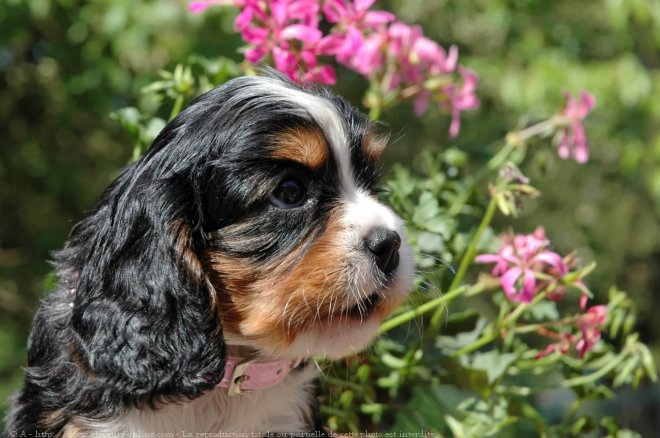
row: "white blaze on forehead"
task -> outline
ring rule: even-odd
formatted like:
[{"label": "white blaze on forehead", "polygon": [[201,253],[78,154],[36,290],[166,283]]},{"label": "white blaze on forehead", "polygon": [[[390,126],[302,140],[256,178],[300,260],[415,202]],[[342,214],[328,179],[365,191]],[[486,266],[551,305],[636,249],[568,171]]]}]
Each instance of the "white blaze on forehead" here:
[{"label": "white blaze on forehead", "polygon": [[[357,194],[357,187],[351,172],[350,153],[347,136],[342,118],[337,109],[330,101],[322,97],[287,86],[277,79],[265,77],[254,78],[254,82],[246,89],[263,99],[271,99],[290,103],[302,110],[296,115],[316,122],[323,131],[330,145],[331,150],[336,161],[344,195],[353,199]],[[242,94],[237,98],[244,98],[246,94]]]},{"label": "white blaze on forehead", "polygon": [[345,203],[346,207],[345,212],[342,219],[349,228],[359,235],[355,237],[350,237],[351,239],[360,238],[371,230],[377,227],[384,227],[403,235],[403,222],[391,209],[384,205],[362,190],[358,190],[354,199],[349,200]]}]

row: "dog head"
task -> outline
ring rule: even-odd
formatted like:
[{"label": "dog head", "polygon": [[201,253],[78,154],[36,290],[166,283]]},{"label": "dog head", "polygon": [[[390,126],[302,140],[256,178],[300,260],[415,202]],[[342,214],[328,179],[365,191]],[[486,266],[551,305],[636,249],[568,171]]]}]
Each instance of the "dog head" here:
[{"label": "dog head", "polygon": [[387,141],[364,115],[326,91],[307,91],[275,77],[246,77],[233,80],[198,98],[163,129],[148,152],[108,188],[95,212],[74,228],[68,247],[60,254],[61,268],[76,291],[71,322],[74,335],[73,354],[82,367],[97,376],[109,376],[131,385],[182,389],[182,378],[191,389],[203,382],[215,383],[222,372],[225,343],[245,345],[268,358],[298,358],[321,354],[335,359],[365,348],[382,320],[405,299],[412,279],[412,254],[404,239],[401,219],[376,199],[377,161]]}]

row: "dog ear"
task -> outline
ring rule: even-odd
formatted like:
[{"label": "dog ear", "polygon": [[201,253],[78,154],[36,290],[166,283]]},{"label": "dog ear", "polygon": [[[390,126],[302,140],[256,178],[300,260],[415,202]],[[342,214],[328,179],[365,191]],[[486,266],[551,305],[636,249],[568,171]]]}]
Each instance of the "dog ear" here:
[{"label": "dog ear", "polygon": [[73,336],[71,359],[90,377],[122,394],[124,400],[135,403],[163,398],[195,397],[219,382],[224,374],[225,349],[215,292],[203,270],[199,258],[204,238],[199,216],[200,209],[184,163],[178,163],[178,171],[166,162],[162,143],[171,141],[166,127],[145,157],[126,171],[108,188],[94,213],[75,227],[66,248],[59,255],[59,266],[78,279],[72,284],[75,291],[71,321]]}]

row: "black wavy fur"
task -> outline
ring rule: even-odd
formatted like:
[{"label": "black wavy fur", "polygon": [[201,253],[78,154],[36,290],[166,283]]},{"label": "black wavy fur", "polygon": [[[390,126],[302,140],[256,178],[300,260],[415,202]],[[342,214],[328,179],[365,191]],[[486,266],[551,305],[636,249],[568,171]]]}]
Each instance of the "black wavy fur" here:
[{"label": "black wavy fur", "polygon": [[[214,292],[201,266],[204,248],[215,245],[236,256],[274,257],[290,248],[298,238],[323,221],[324,210],[320,200],[314,214],[273,212],[265,204],[274,176],[281,172],[284,164],[268,160],[268,137],[292,124],[310,123],[295,115],[301,110],[278,99],[265,99],[249,90],[259,78],[238,78],[198,98],[161,132],[145,156],[129,167],[107,188],[94,211],[74,227],[66,246],[53,257],[61,285],[44,299],[31,327],[25,385],[14,397],[7,419],[5,435],[30,437],[46,433],[58,436],[69,419],[75,416],[101,420],[116,417],[128,408],[197,397],[220,382],[224,368],[225,349],[219,315],[213,303]],[[361,153],[359,142],[369,126],[366,120],[341,99],[331,98],[347,122],[358,180],[370,188],[376,175]],[[243,219],[255,220],[254,236],[243,235],[221,241],[214,240],[214,231]],[[318,187],[327,198],[332,197],[332,184],[325,182]]]}]

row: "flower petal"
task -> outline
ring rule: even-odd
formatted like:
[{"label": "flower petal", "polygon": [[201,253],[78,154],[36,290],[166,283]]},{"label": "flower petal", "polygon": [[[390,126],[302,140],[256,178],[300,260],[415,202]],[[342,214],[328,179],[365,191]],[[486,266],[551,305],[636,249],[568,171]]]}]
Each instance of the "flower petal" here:
[{"label": "flower petal", "polygon": [[558,146],[557,150],[558,154],[561,159],[568,159],[570,156],[569,135],[567,129],[563,129]]},{"label": "flower petal", "polygon": [[450,124],[449,133],[449,134],[451,138],[456,138],[458,135],[460,131],[460,123],[461,125],[460,116],[460,112],[458,111],[452,111],[452,116]]},{"label": "flower petal", "polygon": [[446,58],[444,67],[447,72],[453,72],[456,68],[458,57],[458,47],[454,45],[449,47],[449,51]]},{"label": "flower petal", "polygon": [[417,97],[414,102],[414,110],[415,114],[420,115],[424,113],[428,107],[428,103],[430,96],[429,92],[425,91],[421,91]]},{"label": "flower petal", "polygon": [[372,11],[366,13],[363,21],[366,26],[371,27],[375,27],[386,24],[395,20],[397,18],[394,14],[384,11]]},{"label": "flower petal", "polygon": [[475,261],[478,263],[495,263],[499,262],[503,259],[500,255],[496,254],[482,254],[475,257]]},{"label": "flower petal", "polygon": [[558,349],[558,343],[554,343],[549,345],[544,349],[540,351],[539,350],[535,356],[537,360],[543,357],[547,356],[552,353]]},{"label": "flower petal", "polygon": [[257,47],[246,50],[244,54],[246,60],[254,64],[258,63],[266,56],[267,52],[266,48],[260,47]]},{"label": "flower petal", "polygon": [[532,262],[540,262],[545,263],[557,269],[562,276],[568,272],[568,268],[561,257],[557,253],[550,251],[545,250],[538,254],[533,257]]},{"label": "flower petal", "polygon": [[341,21],[343,17],[347,15],[347,11],[344,0],[327,0],[323,2],[322,10],[327,20],[332,23],[337,23]]},{"label": "flower petal", "polygon": [[533,271],[527,268],[524,272],[524,277],[523,288],[520,295],[520,302],[526,303],[531,302],[534,297],[536,293],[536,278]]},{"label": "flower petal", "polygon": [[377,0],[354,0],[353,4],[356,11],[361,12],[367,11],[375,2]]},{"label": "flower petal", "polygon": [[508,299],[515,302],[519,302],[520,300],[519,292],[516,290],[515,285],[518,279],[522,275],[522,271],[519,267],[514,267],[509,270],[502,276],[501,283],[503,289]]},{"label": "flower petal", "polygon": [[580,299],[579,303],[580,309],[585,310],[587,305],[587,302],[589,298],[587,294],[586,293],[582,293],[580,297]]},{"label": "flower petal", "polygon": [[596,106],[596,98],[590,93],[584,90],[582,90],[580,94],[580,107],[582,118],[586,117]]},{"label": "flower petal", "polygon": [[188,9],[190,13],[194,14],[198,14],[203,12],[210,7],[220,3],[230,4],[232,1],[214,0],[207,0],[205,1],[193,1],[188,4]]},{"label": "flower petal", "polygon": [[322,66],[316,68],[304,75],[303,80],[327,85],[331,85],[336,82],[336,78],[334,68],[330,66]]},{"label": "flower petal", "polygon": [[304,42],[312,44],[320,40],[322,36],[322,32],[318,29],[308,26],[297,24],[285,27],[281,32],[281,37],[285,39],[296,39]]},{"label": "flower petal", "polygon": [[240,32],[248,27],[252,21],[254,14],[252,8],[245,8],[236,18],[234,22],[234,28]]}]

